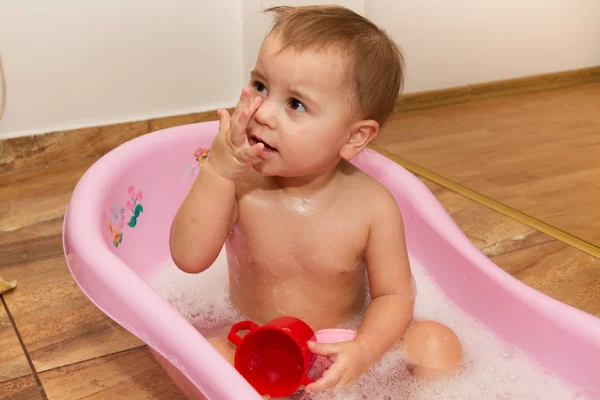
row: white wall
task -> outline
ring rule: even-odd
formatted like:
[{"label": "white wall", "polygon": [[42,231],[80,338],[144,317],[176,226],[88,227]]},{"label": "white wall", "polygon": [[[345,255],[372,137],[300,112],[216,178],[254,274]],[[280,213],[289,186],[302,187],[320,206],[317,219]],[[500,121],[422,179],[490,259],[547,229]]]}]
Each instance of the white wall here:
[{"label": "white wall", "polygon": [[596,0],[484,0],[346,0],[318,1],[297,0],[279,1],[255,0],[180,0],[168,3],[162,0],[77,0],[29,1],[0,0],[0,49],[5,65],[8,91],[6,111],[0,125],[0,138],[214,109],[234,105],[253,65],[269,22],[259,11],[274,4],[341,4],[369,17],[389,32],[403,49],[407,58],[407,77],[405,93],[582,67],[600,64],[600,3]]},{"label": "white wall", "polygon": [[28,1],[0,0],[0,49],[5,67],[8,93],[5,113],[0,125],[0,137],[4,137],[141,119],[230,106],[242,83],[239,71],[242,63],[241,44],[242,33],[240,0],[179,0],[172,2],[161,0],[76,0]]},{"label": "white wall", "polygon": [[444,0],[367,0],[366,12],[368,17],[388,31],[401,47],[407,59],[407,71],[405,92],[421,91],[557,71],[600,65],[600,0],[487,0],[483,1],[463,0],[448,1]]}]

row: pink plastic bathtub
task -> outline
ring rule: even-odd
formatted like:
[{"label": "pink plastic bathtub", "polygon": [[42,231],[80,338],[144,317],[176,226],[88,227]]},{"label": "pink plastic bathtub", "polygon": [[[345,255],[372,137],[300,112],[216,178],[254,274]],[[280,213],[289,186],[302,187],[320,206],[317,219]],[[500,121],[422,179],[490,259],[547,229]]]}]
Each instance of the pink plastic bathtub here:
[{"label": "pink plastic bathtub", "polygon": [[[147,284],[148,279],[169,256],[168,238],[171,221],[195,177],[199,147],[209,148],[219,124],[215,121],[157,131],[125,143],[98,160],[83,176],[74,190],[66,212],[63,231],[64,250],[70,271],[83,292],[107,315],[149,345],[163,367],[189,397],[219,400],[262,399],[247,382],[214,350],[197,330]],[[600,319],[537,292],[502,271],[477,249],[460,230],[427,188],[411,173],[379,154],[368,150],[354,161],[357,166],[386,185],[398,201],[404,217],[409,252],[427,271],[455,304],[490,328],[503,339],[525,350],[541,364],[591,395],[600,391]]]}]

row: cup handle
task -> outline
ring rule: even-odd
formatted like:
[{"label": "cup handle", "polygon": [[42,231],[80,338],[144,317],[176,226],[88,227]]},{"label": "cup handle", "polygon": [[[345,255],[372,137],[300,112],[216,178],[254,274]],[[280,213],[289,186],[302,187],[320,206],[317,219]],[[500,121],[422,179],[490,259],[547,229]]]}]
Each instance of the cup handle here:
[{"label": "cup handle", "polygon": [[228,336],[228,338],[231,342],[237,346],[241,342],[242,338],[236,333],[243,330],[248,330],[251,332],[257,330],[259,327],[259,325],[251,321],[247,320],[248,321],[242,321],[237,323],[233,325]]}]

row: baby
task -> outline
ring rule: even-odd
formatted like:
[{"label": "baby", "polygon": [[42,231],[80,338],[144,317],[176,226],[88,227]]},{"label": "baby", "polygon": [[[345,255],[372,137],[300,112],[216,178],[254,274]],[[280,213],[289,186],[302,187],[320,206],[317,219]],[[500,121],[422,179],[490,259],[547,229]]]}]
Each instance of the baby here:
[{"label": "baby", "polygon": [[[458,367],[462,354],[460,341],[450,329],[433,321],[413,321],[414,293],[400,209],[388,189],[349,163],[375,138],[392,111],[403,82],[402,55],[392,40],[373,23],[346,8],[331,6],[304,7],[277,7],[269,9],[274,15],[274,25],[261,46],[256,65],[232,115],[219,109],[220,127],[210,149],[209,157],[174,219],[170,237],[171,255],[178,268],[189,273],[200,273],[211,266],[225,243],[228,261],[231,301],[240,311],[261,325],[281,315],[292,315],[306,321],[313,330],[336,327],[354,319],[362,310],[368,293],[371,297],[354,340],[335,344],[310,343],[311,352],[327,357],[333,363],[320,379],[304,388],[307,393],[345,386],[359,378],[374,363],[399,342],[410,361],[410,369],[414,376],[438,376]],[[234,349],[223,335],[209,340],[232,364]]]}]

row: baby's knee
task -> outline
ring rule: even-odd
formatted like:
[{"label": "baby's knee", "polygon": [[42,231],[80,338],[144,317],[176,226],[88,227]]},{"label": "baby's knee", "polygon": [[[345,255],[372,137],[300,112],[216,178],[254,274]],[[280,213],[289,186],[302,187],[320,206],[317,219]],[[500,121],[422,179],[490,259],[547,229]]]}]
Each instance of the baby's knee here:
[{"label": "baby's knee", "polygon": [[458,337],[451,329],[440,323],[433,321],[415,321],[410,327],[406,334],[402,343],[402,346],[407,355],[415,365],[411,369],[411,373],[416,376],[438,376],[455,370],[458,366],[462,358],[462,346]]}]

